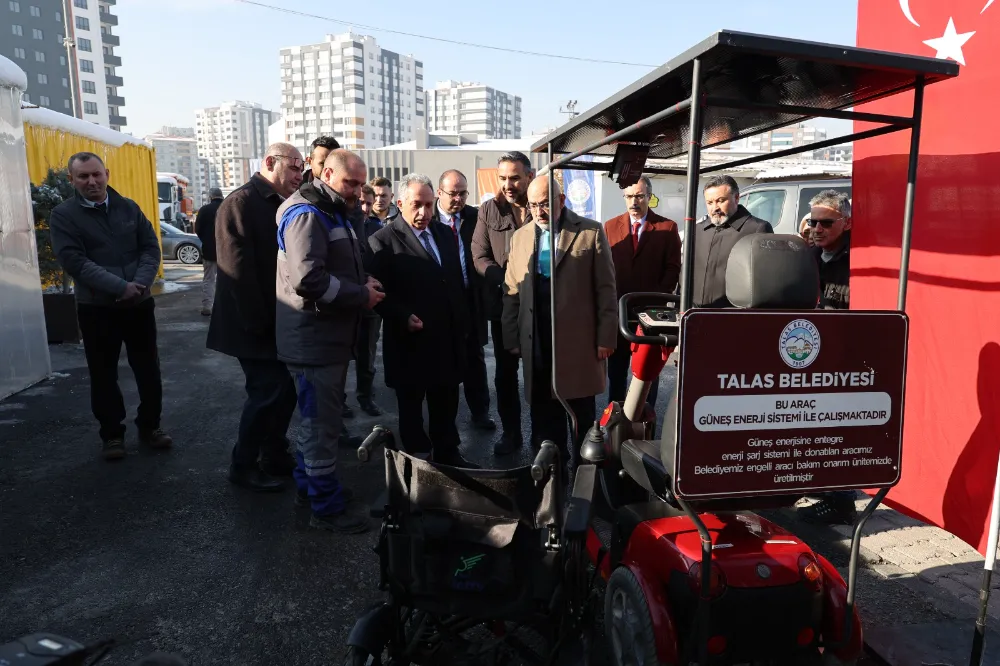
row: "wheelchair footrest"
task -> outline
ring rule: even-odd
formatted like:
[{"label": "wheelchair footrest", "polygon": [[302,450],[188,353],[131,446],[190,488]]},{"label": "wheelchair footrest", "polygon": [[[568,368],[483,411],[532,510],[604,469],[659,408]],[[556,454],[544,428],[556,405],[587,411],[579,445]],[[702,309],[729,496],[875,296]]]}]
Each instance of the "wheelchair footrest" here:
[{"label": "wheelchair footrest", "polygon": [[610,550],[612,540],[613,528],[613,523],[596,516],[592,520],[591,525],[601,544],[604,549]]},{"label": "wheelchair footrest", "polygon": [[586,534],[590,522],[596,475],[596,465],[580,465],[576,471],[572,494],[567,505],[564,528],[564,534],[567,538],[580,537]]}]

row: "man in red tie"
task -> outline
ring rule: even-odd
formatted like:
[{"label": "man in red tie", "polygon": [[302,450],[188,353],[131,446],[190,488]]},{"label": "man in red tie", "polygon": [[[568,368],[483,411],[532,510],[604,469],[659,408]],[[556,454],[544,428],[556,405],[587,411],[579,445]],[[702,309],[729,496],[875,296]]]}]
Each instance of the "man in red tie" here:
[{"label": "man in red tie", "polygon": [[[618,299],[628,292],[652,292],[673,293],[677,285],[681,263],[681,243],[676,223],[658,215],[649,208],[652,195],[651,183],[648,177],[642,175],[638,182],[623,191],[627,212],[605,222],[604,227],[610,245],[615,271]],[[630,344],[619,334],[617,347],[608,362],[609,386],[609,398],[613,401],[624,401],[630,368]],[[650,405],[655,405],[659,385],[655,382],[650,389],[647,401]]]},{"label": "man in red tie", "polygon": [[457,170],[449,170],[440,175],[432,224],[443,224],[453,238],[459,251],[471,317],[471,327],[468,337],[467,361],[464,382],[464,393],[474,427],[481,430],[496,430],[496,423],[490,416],[490,400],[484,352],[489,336],[486,310],[483,303],[484,295],[483,279],[475,269],[471,252],[472,239],[478,217],[478,208],[465,204],[469,195],[467,178]]}]

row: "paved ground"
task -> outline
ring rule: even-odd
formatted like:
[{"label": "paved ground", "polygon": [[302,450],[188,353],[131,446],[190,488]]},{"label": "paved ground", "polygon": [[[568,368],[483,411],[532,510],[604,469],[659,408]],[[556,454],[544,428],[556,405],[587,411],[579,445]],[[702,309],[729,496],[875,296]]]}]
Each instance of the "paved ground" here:
[{"label": "paved ground", "polygon": [[[139,449],[130,430],[127,460],[112,465],[99,460],[96,430],[89,410],[87,378],[82,348],[76,345],[51,346],[54,373],[50,379],[0,403],[0,600],[0,642],[37,630],[48,630],[89,642],[113,635],[126,643],[105,663],[123,664],[155,649],[175,651],[200,664],[293,664],[300,666],[339,663],[344,638],[358,613],[376,600],[374,534],[352,537],[318,534],[306,528],[307,514],[294,510],[291,495],[259,496],[236,490],[224,478],[242,399],[241,374],[235,360],[203,349],[208,320],[198,314],[200,296],[196,288],[158,296],[157,303],[165,396],[165,425],[177,442],[175,450],[158,455]],[[888,509],[872,518],[864,549],[866,565],[860,576],[859,600],[867,627],[917,627],[957,620],[972,622],[971,594],[977,588],[981,557],[942,531],[910,522]],[[840,531],[800,525],[789,511],[775,515],[843,568],[848,560]],[[383,475],[379,463],[362,466],[346,455],[342,474],[366,502],[376,496]],[[466,456],[489,463],[491,434],[470,432],[464,403],[460,415]],[[167,273],[174,286],[195,286],[201,268],[170,266]],[[123,359],[122,385],[132,414],[136,403],[135,385]],[[362,415],[349,423],[356,434],[368,429],[379,420]],[[382,388],[380,404],[392,408],[391,396]],[[347,385],[352,401],[354,379]]]}]

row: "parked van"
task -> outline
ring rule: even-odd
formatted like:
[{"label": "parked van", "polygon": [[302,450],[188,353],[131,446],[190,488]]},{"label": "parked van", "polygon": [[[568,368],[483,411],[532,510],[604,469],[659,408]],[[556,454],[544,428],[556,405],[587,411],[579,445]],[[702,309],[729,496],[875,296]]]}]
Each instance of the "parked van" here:
[{"label": "parked van", "polygon": [[792,180],[757,181],[752,185],[745,187],[741,193],[740,201],[754,217],[770,222],[775,233],[790,234],[798,234],[800,221],[810,212],[809,201],[822,190],[831,189],[844,192],[851,196],[852,191],[851,178],[827,178],[805,179],[800,178]]}]

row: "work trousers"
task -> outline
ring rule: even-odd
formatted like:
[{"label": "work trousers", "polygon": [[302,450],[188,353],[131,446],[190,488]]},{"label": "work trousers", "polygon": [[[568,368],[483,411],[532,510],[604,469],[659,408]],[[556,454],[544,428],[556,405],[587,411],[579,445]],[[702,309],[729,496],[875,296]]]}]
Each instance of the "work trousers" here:
[{"label": "work trousers", "polygon": [[[622,403],[625,399],[628,384],[631,380],[631,353],[630,344],[621,337],[618,345],[608,360],[609,400]],[[651,384],[646,403],[655,408],[659,385],[659,377]]]},{"label": "work trousers", "polygon": [[[400,440],[405,451],[410,454],[422,456],[433,452],[436,459],[447,459],[457,452],[460,442],[456,421],[458,409],[459,390],[456,384],[452,386],[423,389],[412,388],[396,389],[398,411]],[[424,431],[423,412],[423,404],[426,399],[429,420],[427,432]]]},{"label": "work trousers", "polygon": [[521,427],[521,397],[519,389],[519,357],[509,353],[504,345],[502,337],[502,325],[500,320],[493,320],[491,324],[491,330],[495,361],[495,370],[494,381],[497,400],[497,409],[501,422],[503,433],[508,436],[517,437],[520,441]]},{"label": "work trousers", "polygon": [[357,356],[355,363],[357,385],[356,392],[357,400],[362,403],[372,400],[374,396],[373,391],[374,378],[376,372],[375,363],[377,348],[383,318],[377,315],[371,316],[367,315],[362,316],[359,332],[357,347]]},{"label": "work trousers", "polygon": [[202,301],[202,307],[211,310],[213,306],[216,286],[217,266],[217,262],[203,259]]},{"label": "work trousers", "polygon": [[474,419],[484,419],[489,416],[490,400],[484,350],[480,344],[478,335],[471,333],[467,339],[467,351],[466,368],[463,386],[466,403]]},{"label": "work trousers", "polygon": [[147,433],[159,428],[162,408],[162,387],[157,342],[154,298],[149,298],[134,307],[116,307],[78,304],[78,321],[83,340],[90,381],[91,409],[100,426],[100,436],[103,441],[124,437],[126,412],[124,401],[118,382],[118,364],[123,343],[137,385],[140,402],[135,423],[140,432]]},{"label": "work trousers", "polygon": [[313,513],[319,516],[333,515],[345,512],[346,502],[336,472],[338,442],[341,432],[345,387],[349,362],[322,366],[288,366],[294,380],[301,420],[300,435],[296,444],[296,467],[293,473],[299,492],[308,494]]},{"label": "work trousers", "polygon": [[237,440],[232,453],[233,466],[240,468],[255,468],[259,458],[283,457],[288,448],[287,432],[296,404],[296,395],[291,376],[285,364],[275,359],[258,359],[240,358],[239,361],[245,377],[246,398],[240,420]]}]

